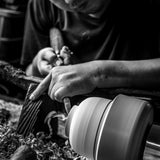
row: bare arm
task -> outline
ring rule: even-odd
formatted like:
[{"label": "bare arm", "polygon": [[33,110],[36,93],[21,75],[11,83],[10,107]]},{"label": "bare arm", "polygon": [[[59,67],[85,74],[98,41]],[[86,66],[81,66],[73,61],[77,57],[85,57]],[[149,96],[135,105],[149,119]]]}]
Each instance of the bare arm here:
[{"label": "bare arm", "polygon": [[102,88],[125,87],[133,87],[149,89],[150,88],[156,88],[160,86],[160,59],[154,59],[150,60],[130,61],[112,61],[108,60],[100,61],[93,61],[85,63],[73,65],[63,66],[54,67],[49,74],[36,89],[30,99],[35,99],[41,95],[44,91],[48,90],[48,93],[51,98],[60,101],[65,97],[71,97],[77,95],[84,94],[88,93],[92,91],[96,88]]},{"label": "bare arm", "polygon": [[104,61],[94,62],[97,63],[97,79],[96,86],[99,88],[118,87],[132,87],[149,89],[150,88],[156,88],[160,86],[160,59],[149,59],[151,60],[147,60],[127,61]]}]

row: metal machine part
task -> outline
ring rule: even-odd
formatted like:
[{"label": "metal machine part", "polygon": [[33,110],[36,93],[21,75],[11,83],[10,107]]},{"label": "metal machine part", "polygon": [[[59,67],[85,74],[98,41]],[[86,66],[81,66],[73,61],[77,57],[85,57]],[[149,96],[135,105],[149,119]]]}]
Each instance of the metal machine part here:
[{"label": "metal machine part", "polygon": [[66,124],[66,134],[69,138],[71,146],[75,151],[81,155],[86,157],[91,160],[107,160],[105,159],[114,160],[141,160],[143,156],[144,148],[147,137],[148,134],[153,121],[153,109],[151,105],[147,101],[141,100],[137,98],[123,95],[118,95],[112,100],[96,97],[92,97],[88,98],[81,102],[79,106],[73,107],[70,112]]}]

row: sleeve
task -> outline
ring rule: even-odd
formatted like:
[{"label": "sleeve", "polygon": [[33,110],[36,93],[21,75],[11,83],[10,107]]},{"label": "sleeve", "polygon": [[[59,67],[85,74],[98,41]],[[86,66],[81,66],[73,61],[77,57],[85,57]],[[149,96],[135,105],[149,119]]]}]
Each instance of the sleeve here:
[{"label": "sleeve", "polygon": [[55,18],[54,15],[53,4],[50,3],[49,0],[30,0],[28,4],[28,5],[25,22],[25,27],[24,32],[23,43],[21,59],[21,64],[22,66],[26,66],[31,63],[34,57],[38,52],[41,49],[49,46],[49,30],[52,26],[53,25],[54,27],[54,22]]}]

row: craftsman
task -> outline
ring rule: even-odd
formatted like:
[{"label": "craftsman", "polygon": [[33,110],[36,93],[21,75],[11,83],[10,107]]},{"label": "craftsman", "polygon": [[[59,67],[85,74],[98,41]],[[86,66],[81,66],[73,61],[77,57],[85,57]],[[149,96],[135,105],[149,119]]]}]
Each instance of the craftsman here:
[{"label": "craftsman", "polygon": [[[33,100],[40,96],[45,91],[48,89],[48,93],[51,98],[61,102],[64,97],[71,97],[91,92],[96,88],[125,87],[143,88],[148,89],[152,88],[156,89],[160,87],[160,54],[159,39],[160,27],[158,23],[159,19],[158,6],[155,1],[123,0],[122,1],[116,0],[30,0],[28,7],[28,13],[26,19],[26,23],[22,58],[21,60],[23,65],[27,66],[26,71],[28,75],[37,75],[46,76],[37,88],[30,98]],[[53,67],[50,65],[55,57],[56,51],[50,48],[50,30],[55,27],[61,31],[64,43],[74,53],[73,56],[74,64],[70,65],[65,65]]]}]

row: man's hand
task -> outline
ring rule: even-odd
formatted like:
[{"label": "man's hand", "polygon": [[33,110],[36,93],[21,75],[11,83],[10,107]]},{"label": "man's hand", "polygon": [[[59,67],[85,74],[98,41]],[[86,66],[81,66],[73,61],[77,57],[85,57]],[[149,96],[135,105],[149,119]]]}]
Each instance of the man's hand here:
[{"label": "man's hand", "polygon": [[65,46],[64,45],[59,53],[55,53],[55,51],[50,47],[45,48],[39,51],[37,55],[35,57],[32,63],[28,69],[26,70],[26,74],[30,76],[33,75],[31,76],[45,77],[50,72],[53,67],[58,66],[64,65],[68,65],[72,63],[71,61],[71,57],[72,53],[69,49],[69,48]]},{"label": "man's hand", "polygon": [[85,94],[90,92],[94,90],[96,86],[95,85],[95,69],[97,69],[93,66],[92,62],[88,62],[88,63],[79,64],[75,65],[62,66],[58,66],[53,68],[48,75],[39,85],[33,93],[30,98],[30,99],[35,100],[47,90],[48,90],[48,94],[52,100],[53,99],[54,99],[61,102],[66,97],[71,97],[77,95]]},{"label": "man's hand", "polygon": [[46,76],[55,65],[55,63],[57,59],[57,58],[56,54],[55,54],[53,49],[48,47],[49,48],[45,48],[39,51],[37,55],[33,61],[34,64],[32,65],[36,65],[35,66],[40,74],[40,75],[45,76]]},{"label": "man's hand", "polygon": [[53,67],[57,58],[56,54],[55,54],[53,49],[49,47],[48,47],[46,48],[45,48],[39,51],[37,54],[34,58],[31,64],[27,67],[26,72],[26,73],[28,76],[32,76],[43,77],[47,75]]},{"label": "man's hand", "polygon": [[155,59],[149,60],[127,61],[117,61],[111,60],[93,61],[79,64],[75,65],[61,66],[54,67],[50,72],[48,76],[41,82],[30,98],[37,99],[44,91],[48,90],[48,93],[51,98],[56,100],[61,101],[66,97],[70,97],[82,94],[86,94],[92,91],[96,88],[120,88],[118,87],[125,88],[137,88],[154,89],[160,86],[160,73],[159,75],[160,67],[160,59]]}]

